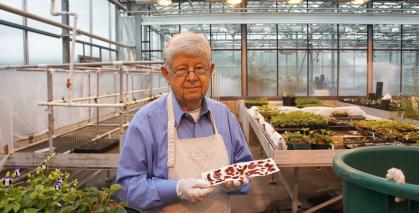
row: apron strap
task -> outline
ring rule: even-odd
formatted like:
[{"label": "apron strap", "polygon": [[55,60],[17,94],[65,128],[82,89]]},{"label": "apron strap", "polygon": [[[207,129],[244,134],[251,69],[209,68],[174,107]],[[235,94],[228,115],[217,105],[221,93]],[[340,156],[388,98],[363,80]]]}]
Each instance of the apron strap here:
[{"label": "apron strap", "polygon": [[168,124],[168,131],[167,135],[168,139],[168,154],[167,167],[172,168],[174,167],[175,163],[175,137],[176,131],[175,124],[173,107],[172,100],[172,95],[171,91],[168,95],[167,100]]},{"label": "apron strap", "polygon": [[[167,167],[172,168],[174,167],[175,163],[175,151],[176,153],[175,146],[175,139],[177,139],[178,138],[177,133],[173,107],[173,94],[171,91],[168,95],[167,100],[168,124],[168,131],[167,135],[168,139],[168,156]],[[215,123],[215,121],[212,114],[210,112],[210,118],[214,131],[215,135],[219,135],[219,133]]]}]

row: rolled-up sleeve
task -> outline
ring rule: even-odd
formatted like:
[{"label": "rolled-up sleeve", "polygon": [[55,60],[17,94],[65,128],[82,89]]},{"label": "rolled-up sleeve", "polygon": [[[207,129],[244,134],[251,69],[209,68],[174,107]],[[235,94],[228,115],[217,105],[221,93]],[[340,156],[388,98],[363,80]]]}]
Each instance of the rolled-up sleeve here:
[{"label": "rolled-up sleeve", "polygon": [[149,209],[161,206],[178,200],[176,192],[177,180],[168,180],[167,177],[158,177],[151,175],[153,172],[152,152],[153,146],[153,142],[152,135],[148,128],[140,125],[134,121],[128,128],[122,151],[120,156],[120,160],[118,165],[116,182],[122,186],[122,188],[118,193],[118,198],[127,201],[130,207],[141,209]]},{"label": "rolled-up sleeve", "polygon": [[[253,159],[252,155],[249,149],[247,142],[239,124],[237,120],[233,114],[229,111],[227,112],[228,116],[229,130],[230,130],[232,145],[232,156],[233,163],[245,162],[252,161]],[[251,186],[251,182],[249,182],[249,183],[245,185],[239,190],[229,193],[230,194],[243,194],[247,193]]]}]

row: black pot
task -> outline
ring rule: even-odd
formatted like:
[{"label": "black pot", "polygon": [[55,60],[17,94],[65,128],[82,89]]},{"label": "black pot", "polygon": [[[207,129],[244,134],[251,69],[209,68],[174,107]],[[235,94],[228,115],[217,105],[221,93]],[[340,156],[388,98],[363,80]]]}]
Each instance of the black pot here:
[{"label": "black pot", "polygon": [[368,99],[371,100],[375,100],[377,98],[375,93],[368,93]]},{"label": "black pot", "polygon": [[328,149],[332,147],[328,144],[311,144],[311,149]]},{"label": "black pot", "polygon": [[381,100],[381,107],[384,111],[385,110],[389,111],[390,109],[390,104],[391,100]]},{"label": "black pot", "polygon": [[283,106],[296,106],[295,99],[295,97],[291,96],[293,97],[283,97]]},{"label": "black pot", "polygon": [[311,144],[309,143],[296,143],[292,144],[293,149],[291,150],[310,150],[311,148]]},{"label": "black pot", "polygon": [[141,213],[141,212],[133,208],[127,207],[125,207],[126,212],[129,213]]}]

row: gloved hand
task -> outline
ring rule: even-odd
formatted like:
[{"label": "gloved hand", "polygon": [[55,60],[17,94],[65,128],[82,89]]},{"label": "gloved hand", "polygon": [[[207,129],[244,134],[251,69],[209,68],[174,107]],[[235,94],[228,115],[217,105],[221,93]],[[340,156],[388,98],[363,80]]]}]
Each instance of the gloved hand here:
[{"label": "gloved hand", "polygon": [[185,200],[192,202],[195,202],[200,201],[204,199],[211,193],[215,190],[215,187],[210,187],[208,182],[201,179],[189,178],[187,179],[179,179],[177,183],[176,189],[177,195],[180,199]]},{"label": "gloved hand", "polygon": [[228,192],[234,191],[239,189],[246,184],[249,183],[249,179],[247,177],[243,177],[245,178],[238,180],[228,181],[224,183],[223,183],[221,187],[223,191]]}]

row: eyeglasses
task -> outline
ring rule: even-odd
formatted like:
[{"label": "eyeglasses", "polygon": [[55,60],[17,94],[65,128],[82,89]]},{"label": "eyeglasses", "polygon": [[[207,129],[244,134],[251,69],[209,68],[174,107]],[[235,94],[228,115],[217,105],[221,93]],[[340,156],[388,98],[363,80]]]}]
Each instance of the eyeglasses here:
[{"label": "eyeglasses", "polygon": [[210,68],[211,63],[209,63],[209,64],[206,68],[204,65],[200,64],[198,64],[194,66],[192,71],[190,71],[190,69],[188,66],[184,65],[180,65],[173,69],[171,65],[169,65],[171,69],[174,73],[176,77],[187,77],[190,72],[194,72],[194,74],[198,76],[202,75],[206,75],[208,72],[208,71]]}]

